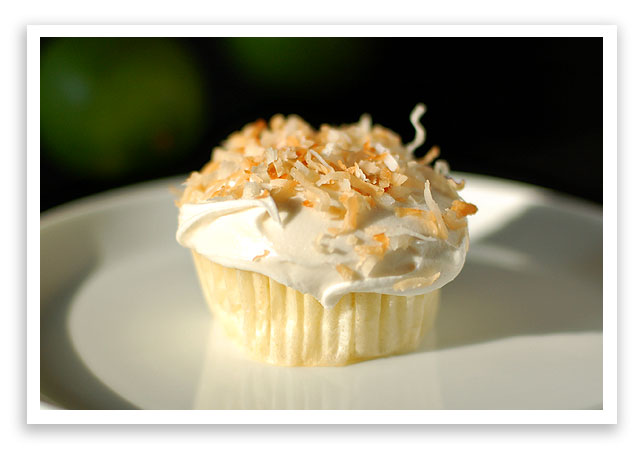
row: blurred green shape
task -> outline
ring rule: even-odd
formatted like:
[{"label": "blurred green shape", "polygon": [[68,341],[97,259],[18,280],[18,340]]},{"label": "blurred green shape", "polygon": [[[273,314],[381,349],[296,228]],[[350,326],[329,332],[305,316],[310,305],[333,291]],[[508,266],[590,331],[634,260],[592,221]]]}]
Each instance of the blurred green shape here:
[{"label": "blurred green shape", "polygon": [[367,40],[359,38],[345,38],[327,37],[323,38],[303,37],[274,37],[270,38],[248,37],[224,38],[222,47],[240,75],[253,84],[261,88],[283,89],[285,94],[291,91],[303,92],[308,90],[324,91],[349,81],[360,75],[363,66],[369,58],[370,50]]},{"label": "blurred green shape", "polygon": [[184,48],[175,41],[165,38],[61,38],[43,46],[41,57],[41,131],[42,147],[55,165],[79,176],[107,179],[166,166],[192,145],[202,132],[205,97],[203,81],[198,69]]}]

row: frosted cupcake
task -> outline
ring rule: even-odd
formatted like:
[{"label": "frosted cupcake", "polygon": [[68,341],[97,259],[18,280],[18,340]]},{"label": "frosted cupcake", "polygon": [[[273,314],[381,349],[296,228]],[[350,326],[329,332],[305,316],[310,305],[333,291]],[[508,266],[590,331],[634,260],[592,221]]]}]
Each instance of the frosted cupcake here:
[{"label": "frosted cupcake", "polygon": [[198,172],[191,173],[178,204],[180,210],[177,241],[191,250],[206,301],[219,323],[253,358],[273,364],[295,366],[339,365],[414,350],[437,315],[440,288],[455,278],[463,266],[468,245],[467,216],[476,212],[476,206],[463,201],[458,193],[465,185],[450,178],[445,161],[435,161],[439,151],[435,146],[420,160],[414,160],[413,151],[424,143],[424,130],[419,122],[425,108],[419,104],[410,117],[417,134],[413,142],[405,146],[398,135],[378,125],[372,125],[370,117],[364,114],[358,123],[336,127],[324,125],[317,131],[297,116],[276,115],[267,123],[261,119],[233,134],[212,153],[212,159]]}]

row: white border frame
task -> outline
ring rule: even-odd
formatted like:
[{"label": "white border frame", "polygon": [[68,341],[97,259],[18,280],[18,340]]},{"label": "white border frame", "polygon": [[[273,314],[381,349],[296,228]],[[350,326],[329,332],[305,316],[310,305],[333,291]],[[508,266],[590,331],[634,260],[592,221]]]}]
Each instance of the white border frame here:
[{"label": "white border frame", "polygon": [[[508,25],[500,26],[478,25],[364,25],[360,26],[338,25],[295,25],[287,26],[265,25],[222,26],[199,25],[153,25],[149,26],[111,25],[85,26],[34,25],[27,28],[27,166],[31,168],[27,175],[27,424],[323,424],[617,424],[617,81],[617,28],[610,25],[580,25],[570,26],[548,25]],[[354,411],[302,411],[298,410],[236,411],[221,410],[197,411],[125,411],[95,410],[89,411],[40,409],[40,259],[40,38],[55,36],[91,37],[96,36],[163,36],[186,37],[265,36],[461,37],[603,37],[603,174],[604,180],[603,277],[603,312],[604,316],[603,341],[604,357],[603,382],[604,410],[580,411],[522,410],[518,411],[488,410]]]}]

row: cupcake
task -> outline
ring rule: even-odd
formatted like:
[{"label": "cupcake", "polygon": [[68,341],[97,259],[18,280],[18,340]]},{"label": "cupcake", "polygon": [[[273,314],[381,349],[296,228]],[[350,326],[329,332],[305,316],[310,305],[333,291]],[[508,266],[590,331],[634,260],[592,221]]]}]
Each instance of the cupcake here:
[{"label": "cupcake", "polygon": [[299,117],[276,115],[267,123],[261,119],[234,133],[213,151],[211,160],[198,172],[193,172],[184,184],[185,188],[177,204],[179,211],[178,242],[191,250],[206,302],[221,327],[255,359],[277,365],[296,366],[337,366],[414,350],[437,316],[440,288],[457,276],[463,266],[468,246],[467,216],[476,212],[476,207],[460,199],[459,192],[465,185],[449,177],[447,164],[438,158],[438,148],[433,147],[418,161],[413,152],[424,143],[425,132],[419,121],[425,107],[419,104],[410,115],[417,136],[405,146],[397,134],[372,122],[366,114],[355,124],[336,127],[323,125],[317,131]]}]

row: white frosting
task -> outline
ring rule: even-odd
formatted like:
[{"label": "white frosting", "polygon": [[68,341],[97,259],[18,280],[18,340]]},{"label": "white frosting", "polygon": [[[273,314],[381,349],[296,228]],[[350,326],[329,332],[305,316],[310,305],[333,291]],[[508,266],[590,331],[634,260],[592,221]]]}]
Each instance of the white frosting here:
[{"label": "white frosting", "polygon": [[[467,227],[449,231],[448,238],[444,240],[426,236],[416,221],[409,217],[398,217],[391,211],[375,208],[361,219],[361,230],[337,236],[328,234],[320,238],[331,227],[341,228],[342,221],[333,219],[328,214],[303,206],[299,200],[276,203],[269,197],[261,199],[218,199],[197,203],[185,203],[180,208],[177,236],[179,243],[224,266],[260,273],[301,292],[311,294],[326,308],[332,308],[344,294],[355,292],[370,292],[394,295],[417,295],[440,288],[457,276],[463,266],[468,245]],[[356,240],[367,245],[375,243],[364,229],[384,232],[390,240],[389,249],[376,264],[365,264],[355,250]],[[400,289],[400,282],[417,278],[430,279],[438,274],[438,278],[430,285],[412,288]],[[354,280],[346,281],[335,268],[341,264],[360,274]],[[442,210],[448,208],[453,200],[432,189],[432,195]],[[417,207],[428,210],[419,200]],[[410,244],[404,248],[403,240]]]}]

